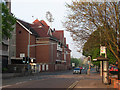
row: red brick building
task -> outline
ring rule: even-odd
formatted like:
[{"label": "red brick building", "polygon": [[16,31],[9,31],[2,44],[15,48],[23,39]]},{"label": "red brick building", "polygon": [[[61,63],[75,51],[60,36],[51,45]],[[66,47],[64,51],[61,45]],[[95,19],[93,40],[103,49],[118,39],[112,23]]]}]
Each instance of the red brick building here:
[{"label": "red brick building", "polygon": [[[16,27],[16,58],[11,60],[13,64],[20,63],[22,64],[21,59],[22,61],[23,57],[27,57],[29,56],[32,61],[36,61],[30,63],[32,69],[39,72],[42,71],[50,71],[61,70],[65,70],[69,68],[70,66],[70,52],[71,52],[68,46],[67,44],[66,46],[66,39],[64,37],[64,31],[62,30],[57,31],[53,30],[47,25],[45,21],[41,20],[40,22],[37,18],[33,23],[34,24],[30,24],[21,20],[17,20]],[[19,58],[19,63],[18,61]]]}]

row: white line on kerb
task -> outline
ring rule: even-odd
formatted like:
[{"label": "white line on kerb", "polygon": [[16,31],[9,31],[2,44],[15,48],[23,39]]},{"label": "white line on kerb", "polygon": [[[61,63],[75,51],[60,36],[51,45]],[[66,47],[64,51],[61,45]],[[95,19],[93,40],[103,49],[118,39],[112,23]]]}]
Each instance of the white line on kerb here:
[{"label": "white line on kerb", "polygon": [[67,90],[73,89],[78,83],[80,81],[75,81],[74,83],[67,88]]}]

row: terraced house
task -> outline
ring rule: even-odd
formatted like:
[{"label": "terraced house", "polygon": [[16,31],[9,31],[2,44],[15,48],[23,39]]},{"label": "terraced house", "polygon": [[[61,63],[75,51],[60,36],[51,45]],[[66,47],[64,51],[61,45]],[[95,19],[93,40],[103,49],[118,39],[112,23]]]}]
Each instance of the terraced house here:
[{"label": "terraced house", "polygon": [[70,54],[71,50],[69,48],[67,43],[66,45],[66,39],[64,36],[64,31],[62,30],[53,30],[48,26],[44,20],[39,21],[37,18],[32,24],[31,24],[24,21],[18,19],[16,25],[16,55],[15,57],[11,57],[11,65],[19,69],[18,70],[18,71],[22,71],[23,66],[28,68],[28,63],[33,71],[34,72],[50,71],[61,70],[66,70],[70,68]]}]

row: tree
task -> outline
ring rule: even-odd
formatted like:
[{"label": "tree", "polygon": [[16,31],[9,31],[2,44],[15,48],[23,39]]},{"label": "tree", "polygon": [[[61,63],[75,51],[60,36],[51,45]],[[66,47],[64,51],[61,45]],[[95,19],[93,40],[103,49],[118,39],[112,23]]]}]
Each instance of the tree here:
[{"label": "tree", "polygon": [[120,54],[119,56],[120,50],[120,15],[120,2],[83,2],[79,1],[75,0],[77,1],[72,1],[72,3],[70,4],[66,4],[66,6],[69,10],[70,12],[66,18],[67,18],[67,20],[64,25],[65,25],[66,29],[67,30],[71,32],[71,36],[72,36],[74,41],[77,42],[78,46],[82,45],[83,46],[88,39],[89,37],[94,31],[99,30],[99,32],[103,32],[105,39],[105,45],[113,54],[117,59],[118,60],[118,64],[119,72],[118,78],[120,81]]},{"label": "tree", "polygon": [[[92,60],[99,56],[100,54],[100,44],[103,45],[105,45],[105,38],[103,33],[102,35],[103,32],[100,33],[102,34],[101,37],[102,37],[100,40],[99,30],[97,30],[93,32],[89,37],[86,43],[84,44],[83,49],[83,54],[84,56],[88,56],[91,55],[92,56]],[[109,58],[109,63],[111,64],[115,63],[116,59],[112,52],[108,49],[107,50],[107,58]],[[97,65],[100,63],[94,62],[92,62],[96,65]]]},{"label": "tree", "polygon": [[82,65],[82,61],[79,59],[75,58],[71,58],[71,64],[72,66],[72,62],[73,64],[74,62],[76,67]]},{"label": "tree", "polygon": [[6,37],[10,38],[11,37],[11,33],[14,29],[13,25],[16,23],[16,19],[15,18],[9,11],[4,3],[2,3],[2,14],[1,12],[2,16],[2,37]]}]

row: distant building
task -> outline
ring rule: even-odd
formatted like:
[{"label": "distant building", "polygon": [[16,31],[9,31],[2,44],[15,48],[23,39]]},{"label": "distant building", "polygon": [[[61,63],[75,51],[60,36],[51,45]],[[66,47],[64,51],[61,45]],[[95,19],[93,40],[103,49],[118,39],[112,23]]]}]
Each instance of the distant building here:
[{"label": "distant building", "polygon": [[[4,36],[2,39],[1,45],[0,48],[0,56],[2,59],[2,68],[7,68],[8,64],[10,60],[9,56],[10,57],[9,53],[10,54],[9,52],[10,50],[9,51],[10,47],[9,48],[10,43],[9,41],[11,40],[6,37],[8,36]],[[9,9],[9,13],[11,14],[11,2],[7,2],[7,0],[5,3],[8,9]],[[13,27],[14,27],[14,26],[13,25]]]}]

